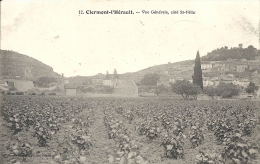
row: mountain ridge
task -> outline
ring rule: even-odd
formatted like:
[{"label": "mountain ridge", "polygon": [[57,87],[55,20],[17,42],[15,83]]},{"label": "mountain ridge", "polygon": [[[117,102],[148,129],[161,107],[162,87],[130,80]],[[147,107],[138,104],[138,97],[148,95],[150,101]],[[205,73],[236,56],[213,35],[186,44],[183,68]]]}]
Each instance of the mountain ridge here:
[{"label": "mountain ridge", "polygon": [[[0,76],[10,76],[10,74],[13,76],[27,77],[23,75],[27,68],[31,69],[32,78],[34,79],[42,76],[61,77],[59,74],[53,71],[53,68],[43,63],[38,60],[33,58],[26,55],[21,54],[17,52],[4,50],[0,50],[0,70],[4,70],[0,72]],[[190,80],[193,72],[194,60],[186,60],[184,61],[175,62],[173,63],[169,62],[165,64],[155,65],[138,71],[119,74],[120,78],[130,79],[136,81],[140,81],[143,76],[148,73],[157,73],[168,78],[176,77],[176,78],[180,77]],[[226,47],[218,48],[210,52],[206,55],[201,57],[202,62],[212,61],[212,59],[221,59],[220,61],[225,59],[228,57],[224,54],[233,54],[228,56],[231,57],[240,59],[244,56],[240,56],[246,53],[246,58],[250,59],[260,55],[260,50],[258,50],[252,46],[246,48],[242,48],[241,44],[236,49],[236,47],[229,49]],[[95,75],[89,76],[77,76],[65,77],[68,79],[74,79],[78,82],[77,78],[81,80],[95,78],[104,78],[105,74],[100,73]],[[239,55],[234,55],[235,52]]]},{"label": "mountain ridge", "polygon": [[6,50],[0,50],[0,76],[3,78],[12,78],[29,79],[34,80],[38,78],[43,76],[56,77],[61,77],[58,73],[54,72],[52,67],[47,65],[42,62],[38,60],[23,54],[18,53],[18,52]]}]

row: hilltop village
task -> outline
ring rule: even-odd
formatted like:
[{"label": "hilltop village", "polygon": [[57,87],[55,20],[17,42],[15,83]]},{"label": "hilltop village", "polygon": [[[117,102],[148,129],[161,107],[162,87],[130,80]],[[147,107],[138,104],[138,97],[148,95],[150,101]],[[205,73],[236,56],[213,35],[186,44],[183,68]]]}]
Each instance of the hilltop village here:
[{"label": "hilltop village", "polygon": [[[113,73],[107,73],[105,74],[99,73],[93,76],[87,76],[65,77],[54,72],[52,68],[34,59],[12,51],[1,50],[1,62],[6,64],[1,65],[1,73],[0,86],[2,91],[7,92],[29,92],[35,94],[52,94],[71,95],[71,96],[88,94],[86,95],[96,96],[104,94],[122,95],[135,97],[140,95],[142,92],[149,93],[153,93],[157,86],[162,85],[169,91],[172,84],[179,80],[186,80],[192,82],[192,78],[194,71],[194,60],[190,60],[174,63],[170,62],[166,64],[153,66],[136,72],[120,74],[118,74],[116,68]],[[250,82],[255,84],[256,86],[260,86],[260,51],[252,46],[245,48],[244,49],[242,43],[237,46],[229,49],[225,47],[210,52],[205,56],[201,56],[201,67],[204,87],[211,86],[215,87],[222,83],[231,83],[240,87],[243,94]],[[154,84],[148,85],[142,83],[145,75],[154,74],[159,77]]]}]

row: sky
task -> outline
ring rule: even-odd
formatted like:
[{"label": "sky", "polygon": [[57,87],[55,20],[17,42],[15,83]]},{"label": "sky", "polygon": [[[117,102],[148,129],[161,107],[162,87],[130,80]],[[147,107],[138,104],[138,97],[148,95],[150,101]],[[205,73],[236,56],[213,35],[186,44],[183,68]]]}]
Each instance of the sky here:
[{"label": "sky", "polygon": [[[1,3],[1,49],[15,51],[34,58],[50,66],[59,74],[64,73],[65,77],[74,76],[88,76],[106,72],[113,73],[114,68],[119,73],[134,72],[151,66],[187,60],[194,59],[198,50],[201,56],[203,56],[215,49],[227,46],[228,48],[235,47],[242,43],[245,48],[252,45],[259,50],[259,9],[260,5],[258,0],[239,0],[235,1],[229,0],[209,1],[203,0],[189,1],[185,0],[169,1],[164,0],[160,1],[132,1],[94,0],[86,1],[50,0],[46,1],[34,0],[3,0]],[[130,15],[92,15],[88,14],[80,15],[78,10],[132,10],[135,12],[141,12]],[[151,15],[151,10],[171,11],[178,10],[180,14],[153,14]],[[186,11],[187,10],[195,11],[195,14],[181,14],[180,10]],[[149,11],[150,14],[142,14],[141,10]]]}]

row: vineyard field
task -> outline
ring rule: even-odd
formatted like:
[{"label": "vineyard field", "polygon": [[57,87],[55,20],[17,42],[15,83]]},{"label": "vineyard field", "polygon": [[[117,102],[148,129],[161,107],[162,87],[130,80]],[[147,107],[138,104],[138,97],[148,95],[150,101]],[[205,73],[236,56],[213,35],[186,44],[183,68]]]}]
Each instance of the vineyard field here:
[{"label": "vineyard field", "polygon": [[9,95],[1,98],[2,105],[0,122],[1,126],[1,156],[0,161],[4,164],[123,164],[248,164],[260,164],[260,102],[248,100],[175,100],[168,98],[93,98],[46,96],[27,96]]}]

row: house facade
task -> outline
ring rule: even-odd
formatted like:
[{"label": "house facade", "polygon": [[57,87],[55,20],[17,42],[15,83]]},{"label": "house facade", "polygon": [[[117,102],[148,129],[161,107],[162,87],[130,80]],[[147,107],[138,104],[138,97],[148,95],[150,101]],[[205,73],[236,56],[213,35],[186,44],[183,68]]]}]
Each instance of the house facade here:
[{"label": "house facade", "polygon": [[201,69],[204,70],[210,69],[213,68],[213,64],[208,62],[209,63],[205,62],[202,62],[201,65]]},{"label": "house facade", "polygon": [[97,79],[92,79],[92,84],[95,85],[103,85],[103,79],[95,78]]},{"label": "house facade", "polygon": [[8,87],[12,87],[16,89],[17,91],[21,92],[25,92],[30,90],[34,88],[34,86],[33,81],[28,80],[14,79],[4,79],[0,81],[5,82],[5,86],[7,84]]},{"label": "house facade", "polygon": [[243,72],[250,67],[246,64],[239,64],[237,65],[236,66],[236,72]]},{"label": "house facade", "polygon": [[107,86],[116,87],[118,84],[118,79],[104,79],[103,81],[103,85]]}]

